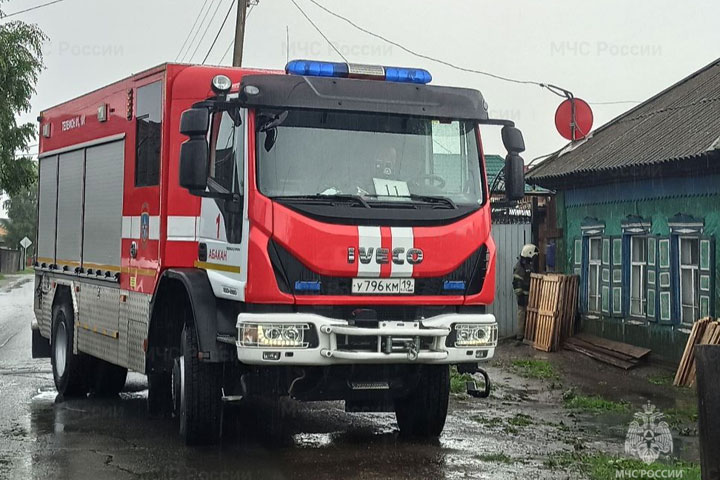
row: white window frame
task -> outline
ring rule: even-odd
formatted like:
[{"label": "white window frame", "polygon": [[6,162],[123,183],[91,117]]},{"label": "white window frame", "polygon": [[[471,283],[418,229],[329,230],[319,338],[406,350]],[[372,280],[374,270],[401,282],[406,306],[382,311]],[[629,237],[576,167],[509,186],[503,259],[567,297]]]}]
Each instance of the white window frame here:
[{"label": "white window frame", "polygon": [[[647,237],[643,235],[633,235],[630,239],[630,274],[629,297],[629,306],[628,310],[631,317],[645,317],[647,309],[646,304],[645,280],[647,272],[648,246]],[[635,251],[636,240],[644,241],[644,261],[635,261],[634,251]],[[639,287],[639,297],[633,297],[634,275],[635,267],[639,267],[640,280]],[[633,312],[633,302],[639,300],[641,312]]]},{"label": "white window frame", "polygon": [[[602,306],[602,291],[601,280],[603,241],[603,237],[599,236],[588,237],[588,281],[587,285],[588,291],[588,312],[591,313],[601,314]],[[592,294],[590,277],[593,267],[595,267],[596,286],[597,290],[594,295]],[[599,255],[597,260],[593,260],[592,255],[593,250],[592,246],[594,241],[599,244]]]},{"label": "white window frame", "polygon": [[[700,266],[700,237],[694,236],[680,236],[679,239],[678,249],[679,253],[678,258],[678,267],[680,291],[679,292],[681,324],[692,325],[696,320],[700,313],[699,292],[695,287],[696,279],[699,284]],[[682,262],[683,240],[696,242],[698,247],[698,263],[694,265],[684,265]],[[687,270],[692,272],[692,291],[693,305],[685,304],[683,296],[683,272]],[[693,318],[689,320],[685,320],[685,307],[691,307],[693,310]]]}]

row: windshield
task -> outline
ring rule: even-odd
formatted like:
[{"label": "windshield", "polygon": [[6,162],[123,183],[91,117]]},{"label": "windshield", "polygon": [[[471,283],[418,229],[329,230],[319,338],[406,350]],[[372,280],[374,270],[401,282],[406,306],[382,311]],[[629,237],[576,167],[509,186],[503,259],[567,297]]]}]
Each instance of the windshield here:
[{"label": "windshield", "polygon": [[339,112],[266,110],[258,112],[258,184],[261,192],[270,197],[359,195],[371,200],[377,197],[396,200],[409,199],[418,196],[447,198],[456,204],[477,205],[483,202],[478,144],[475,125],[468,121],[444,121],[415,117]]}]

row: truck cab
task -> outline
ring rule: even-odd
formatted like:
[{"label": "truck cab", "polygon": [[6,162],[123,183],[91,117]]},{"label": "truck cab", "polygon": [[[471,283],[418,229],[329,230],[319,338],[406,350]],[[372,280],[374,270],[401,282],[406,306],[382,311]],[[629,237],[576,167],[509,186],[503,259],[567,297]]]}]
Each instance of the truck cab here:
[{"label": "truck cab", "polygon": [[207,270],[215,296],[237,301],[236,330],[223,339],[235,347],[237,363],[249,371],[242,395],[287,395],[300,400],[345,400],[347,410],[395,411],[401,432],[416,436],[439,436],[444,425],[449,392],[449,365],[459,365],[462,371],[475,372],[478,364],[492,358],[497,341],[497,323],[484,309],[494,297],[495,246],[492,240],[489,199],[479,127],[483,124],[504,124],[503,136],[509,151],[508,164],[515,169],[515,184],[522,185],[522,137],[510,122],[489,119],[485,100],[479,92],[467,89],[429,86],[431,75],[426,70],[302,61],[289,62],[285,75],[247,75],[238,84],[223,76],[212,79],[216,96],[197,104],[183,114],[181,132],[188,137],[180,153],[179,184],[203,200],[202,218],[217,216],[216,238],[199,243],[199,261],[237,268],[237,272]]}]

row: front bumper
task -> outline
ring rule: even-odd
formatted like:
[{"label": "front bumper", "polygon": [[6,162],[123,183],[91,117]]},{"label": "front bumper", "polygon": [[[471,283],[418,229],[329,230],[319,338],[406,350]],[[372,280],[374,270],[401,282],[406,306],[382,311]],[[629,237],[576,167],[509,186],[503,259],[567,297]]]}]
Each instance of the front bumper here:
[{"label": "front bumper", "polygon": [[[346,364],[446,364],[475,363],[492,359],[497,341],[497,322],[492,314],[449,314],[408,322],[379,321],[377,328],[363,328],[350,325],[347,321],[330,318],[314,314],[297,313],[293,314],[262,314],[240,313],[237,321],[238,339],[242,338],[243,327],[248,324],[308,324],[317,333],[317,341],[307,348],[290,348],[263,346],[244,346],[240,340],[236,341],[238,360],[248,365],[289,365],[322,366]],[[481,346],[459,347],[445,345],[448,338],[457,324],[465,324],[490,326],[492,332],[487,344]],[[377,338],[376,347],[359,349],[350,346],[349,338]]]}]

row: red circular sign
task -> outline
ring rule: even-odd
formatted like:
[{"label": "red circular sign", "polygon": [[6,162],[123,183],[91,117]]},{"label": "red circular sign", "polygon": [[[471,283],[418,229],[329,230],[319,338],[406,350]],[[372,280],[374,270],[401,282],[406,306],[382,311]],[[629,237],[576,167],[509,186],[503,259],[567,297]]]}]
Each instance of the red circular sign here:
[{"label": "red circular sign", "polygon": [[[586,137],[590,132],[592,128],[594,119],[591,107],[584,100],[577,98],[572,99],[568,99],[561,103],[556,112],[555,117],[555,122],[558,132],[565,138],[569,140],[580,140]],[[573,128],[573,102],[575,107],[575,128]]]}]

